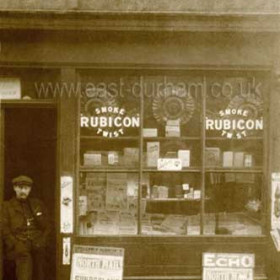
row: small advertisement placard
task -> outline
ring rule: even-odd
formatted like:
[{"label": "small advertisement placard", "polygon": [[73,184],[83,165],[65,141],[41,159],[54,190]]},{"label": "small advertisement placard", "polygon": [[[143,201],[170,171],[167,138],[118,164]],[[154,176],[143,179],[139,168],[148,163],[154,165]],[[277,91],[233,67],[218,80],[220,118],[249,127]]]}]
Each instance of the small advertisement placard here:
[{"label": "small advertisement placard", "polygon": [[159,158],[157,162],[157,169],[160,171],[178,171],[182,170],[182,163],[181,159],[175,158]]},{"label": "small advertisement placard", "polygon": [[73,233],[73,178],[70,176],[61,176],[61,187],[60,208],[60,219],[61,223],[60,228],[61,233]]},{"label": "small advertisement placard", "polygon": [[280,173],[272,173],[272,179],[271,206],[271,230],[280,229]]},{"label": "small advertisement placard", "polygon": [[21,98],[21,86],[20,79],[18,78],[4,77],[0,77],[0,100],[3,99],[12,100]]},{"label": "small advertisement placard", "polygon": [[277,251],[280,251],[280,173],[278,172],[274,172],[276,173],[272,173],[271,182],[272,185],[271,188],[271,236]]},{"label": "small advertisement placard", "polygon": [[203,280],[254,280],[253,274],[253,270],[255,265],[255,259],[254,254],[242,254],[220,253],[203,253]]},{"label": "small advertisement placard", "polygon": [[124,250],[123,248],[105,247],[88,246],[78,245],[74,245],[73,248],[72,264],[71,271],[71,280],[81,280],[85,279],[92,280],[123,280],[123,270]]}]

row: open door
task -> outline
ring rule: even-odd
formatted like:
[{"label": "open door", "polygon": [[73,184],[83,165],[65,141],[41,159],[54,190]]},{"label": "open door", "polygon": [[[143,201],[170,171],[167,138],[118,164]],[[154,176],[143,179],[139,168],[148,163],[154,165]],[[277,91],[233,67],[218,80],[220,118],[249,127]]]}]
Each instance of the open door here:
[{"label": "open door", "polygon": [[[47,252],[47,271],[48,279],[56,279],[56,231],[55,227],[56,223],[55,219],[56,215],[56,187],[57,165],[56,161],[57,137],[57,118],[56,109],[52,108],[37,108],[35,106],[30,108],[20,107],[9,107],[2,109],[2,137],[3,147],[1,144],[1,164],[2,172],[0,197],[1,201],[8,200],[14,196],[11,180],[20,175],[26,175],[32,178],[34,183],[30,196],[36,197],[43,201],[47,208],[50,215],[50,220],[52,231],[51,238]],[[3,280],[14,280],[14,265],[10,262],[3,270]],[[5,114],[5,120],[3,120],[3,114]]]}]

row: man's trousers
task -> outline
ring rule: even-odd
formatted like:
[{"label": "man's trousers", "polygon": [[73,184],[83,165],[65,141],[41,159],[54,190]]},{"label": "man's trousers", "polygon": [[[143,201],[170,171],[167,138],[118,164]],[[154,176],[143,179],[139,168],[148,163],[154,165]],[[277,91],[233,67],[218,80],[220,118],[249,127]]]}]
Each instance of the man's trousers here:
[{"label": "man's trousers", "polygon": [[40,248],[33,246],[32,241],[27,240],[25,241],[18,241],[15,248],[15,254],[16,272],[17,280],[30,280],[34,279],[39,280],[44,280],[44,276],[45,256],[45,248],[40,246]]}]

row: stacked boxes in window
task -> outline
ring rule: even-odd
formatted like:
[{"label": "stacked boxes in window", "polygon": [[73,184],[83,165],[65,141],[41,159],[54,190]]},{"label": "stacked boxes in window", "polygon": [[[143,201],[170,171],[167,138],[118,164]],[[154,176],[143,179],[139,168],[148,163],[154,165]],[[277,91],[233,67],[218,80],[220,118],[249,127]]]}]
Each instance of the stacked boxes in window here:
[{"label": "stacked boxes in window", "polygon": [[87,202],[87,208],[88,212],[101,210],[105,208],[105,199],[106,183],[106,179],[105,174],[95,173],[88,173],[86,179],[85,183],[86,181]]},{"label": "stacked boxes in window", "polygon": [[166,137],[179,137],[181,136],[180,129],[180,121],[179,119],[177,120],[168,120],[166,125],[165,128],[165,133]]},{"label": "stacked boxes in window", "polygon": [[103,161],[102,158],[102,152],[98,151],[87,151],[84,155],[84,166],[101,166]]}]

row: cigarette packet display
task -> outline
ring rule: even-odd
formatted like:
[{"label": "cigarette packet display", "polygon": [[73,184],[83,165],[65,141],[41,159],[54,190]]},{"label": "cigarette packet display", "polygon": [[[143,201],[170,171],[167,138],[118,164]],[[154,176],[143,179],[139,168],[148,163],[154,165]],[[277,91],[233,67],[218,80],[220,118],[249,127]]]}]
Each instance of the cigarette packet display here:
[{"label": "cigarette packet display", "polygon": [[215,167],[220,166],[220,148],[216,147],[206,147],[205,150],[205,165],[208,167]]},{"label": "cigarette packet display", "polygon": [[119,234],[137,234],[137,222],[135,216],[131,213],[127,211],[121,211],[119,214]]},{"label": "cigarette packet display", "polygon": [[79,215],[81,216],[85,216],[87,213],[87,196],[82,195],[80,196],[79,197]]},{"label": "cigarette packet display", "polygon": [[196,201],[197,200],[201,199],[201,191],[199,190],[194,190],[193,197]]},{"label": "cigarette packet display", "polygon": [[156,137],[158,136],[158,132],[157,128],[143,128],[143,137]]},{"label": "cigarette packet display", "polygon": [[245,154],[244,157],[244,166],[247,167],[252,167],[253,165],[253,155],[251,154]]},{"label": "cigarette packet display", "polygon": [[108,164],[111,165],[115,165],[119,164],[119,153],[115,151],[109,151],[108,154]]},{"label": "cigarette packet display", "polygon": [[158,142],[147,142],[147,166],[150,167],[157,167],[157,163],[160,155],[160,143]]},{"label": "cigarette packet display", "polygon": [[231,151],[227,151],[223,152],[223,167],[233,167],[233,152]]},{"label": "cigarette packet display", "polygon": [[119,212],[115,211],[109,211],[103,210],[105,211],[99,211],[97,215],[97,220],[94,229],[94,234],[107,235],[114,234],[118,234],[119,232]]},{"label": "cigarette packet display", "polygon": [[86,186],[87,198],[87,210],[88,212],[97,210],[104,209],[105,205],[105,198],[106,182],[106,178],[104,174],[96,174],[88,173],[85,182]]},{"label": "cigarette packet display", "polygon": [[190,216],[187,216],[187,235],[199,235],[200,233],[200,215],[194,215]]},{"label": "cigarette packet display", "polygon": [[162,223],[161,226],[162,227],[176,233],[181,234],[185,234],[186,232],[186,228],[187,220],[186,216],[178,215],[168,215]]},{"label": "cigarette packet display", "polygon": [[243,167],[244,161],[244,153],[242,152],[234,152],[233,162],[233,166],[236,167]]},{"label": "cigarette packet display", "polygon": [[127,209],[128,205],[127,188],[127,173],[120,173],[116,174],[112,173],[107,173],[107,177],[106,198],[106,209],[113,210],[123,210]]},{"label": "cigarette packet display", "polygon": [[164,199],[168,198],[168,189],[169,191],[168,187],[164,186],[158,186],[157,189],[157,194],[159,199]]},{"label": "cigarette packet display", "polygon": [[89,151],[84,154],[84,165],[87,166],[101,166],[102,164],[102,156],[101,152],[96,152],[92,151],[92,152]]},{"label": "cigarette packet display", "polygon": [[126,147],[125,149],[124,147],[124,164],[130,166],[132,165],[133,166],[137,165],[139,161],[139,149],[137,148]]},{"label": "cigarette packet display", "polygon": [[182,167],[189,167],[190,165],[190,150],[178,150],[178,158],[181,159],[182,165]]},{"label": "cigarette packet display", "polygon": [[167,125],[165,128],[166,137],[180,137],[180,126],[171,126]]}]

